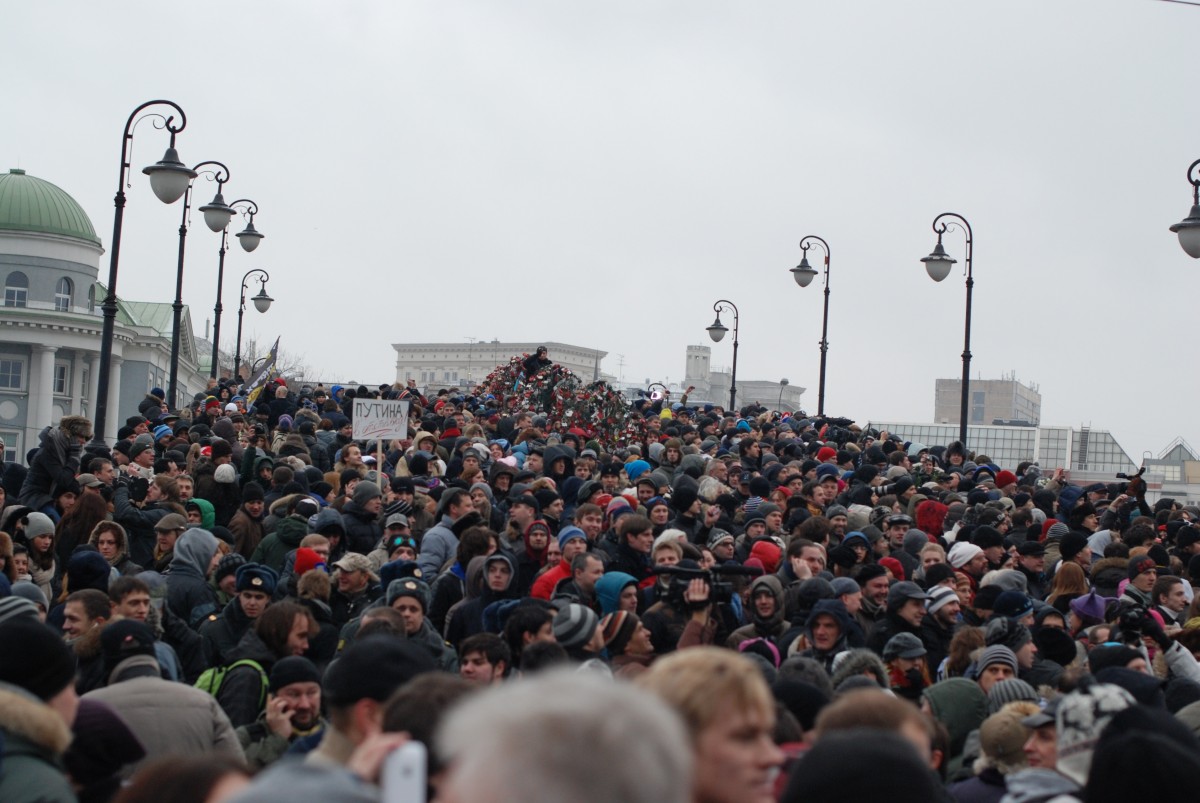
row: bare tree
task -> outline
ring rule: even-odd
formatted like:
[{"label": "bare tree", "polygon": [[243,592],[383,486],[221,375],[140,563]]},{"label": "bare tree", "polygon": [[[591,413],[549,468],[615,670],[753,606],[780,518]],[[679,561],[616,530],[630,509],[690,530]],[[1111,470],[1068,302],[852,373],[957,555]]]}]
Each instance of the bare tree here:
[{"label": "bare tree", "polygon": [[[304,377],[314,374],[314,370],[304,358],[303,353],[287,350],[282,343],[276,357],[276,374],[288,377]],[[243,342],[242,375],[244,380],[248,382],[261,367],[259,363],[266,358],[274,341],[260,342],[255,337]]]}]

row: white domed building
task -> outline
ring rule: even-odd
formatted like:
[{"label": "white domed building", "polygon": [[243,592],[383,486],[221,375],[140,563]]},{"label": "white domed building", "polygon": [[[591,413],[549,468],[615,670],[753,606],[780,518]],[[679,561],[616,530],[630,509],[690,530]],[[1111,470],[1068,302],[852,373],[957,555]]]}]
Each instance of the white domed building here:
[{"label": "white domed building", "polygon": [[[5,459],[23,459],[25,452],[37,445],[37,432],[66,415],[92,416],[97,389],[104,288],[98,281],[100,261],[104,251],[90,218],[70,195],[50,182],[26,174],[24,170],[14,169],[0,175],[0,280],[4,294],[0,310],[0,434],[5,444]],[[106,439],[110,441],[151,387],[167,388],[172,336],[172,304],[119,300],[110,373],[110,395]],[[182,313],[179,384],[180,401],[205,388],[207,378],[198,373],[196,343],[186,305]]]}]

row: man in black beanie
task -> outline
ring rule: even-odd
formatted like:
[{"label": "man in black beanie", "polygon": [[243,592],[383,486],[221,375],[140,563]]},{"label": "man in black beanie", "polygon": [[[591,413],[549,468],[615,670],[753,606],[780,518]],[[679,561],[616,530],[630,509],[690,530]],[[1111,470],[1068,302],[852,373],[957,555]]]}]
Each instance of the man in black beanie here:
[{"label": "man in black beanie", "polygon": [[309,660],[301,656],[290,656],[277,661],[270,671],[267,704],[255,723],[237,728],[237,734],[246,756],[247,763],[253,768],[262,768],[280,759],[297,740],[304,739],[315,745],[327,723],[321,715],[321,676],[316,666]]},{"label": "man in black beanie", "polygon": [[61,757],[71,740],[71,730],[78,704],[75,688],[75,656],[62,638],[31,617],[21,616],[0,624],[0,640],[6,647],[0,654],[0,734],[3,738],[3,772],[0,776],[0,799],[8,803],[66,803],[75,801],[75,797],[60,767]]},{"label": "man in black beanie", "polygon": [[1062,563],[1074,562],[1080,565],[1086,576],[1090,568],[1092,553],[1088,543],[1087,537],[1080,532],[1070,531],[1062,536],[1059,549]]}]

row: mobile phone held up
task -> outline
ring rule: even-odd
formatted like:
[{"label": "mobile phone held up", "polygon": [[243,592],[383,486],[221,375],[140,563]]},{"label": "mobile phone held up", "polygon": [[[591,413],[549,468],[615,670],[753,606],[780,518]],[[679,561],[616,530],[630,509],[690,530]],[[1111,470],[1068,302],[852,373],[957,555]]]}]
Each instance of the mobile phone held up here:
[{"label": "mobile phone held up", "polygon": [[382,778],[382,803],[425,803],[427,786],[426,776],[427,752],[425,745],[417,741],[409,741],[388,755],[385,760]]}]

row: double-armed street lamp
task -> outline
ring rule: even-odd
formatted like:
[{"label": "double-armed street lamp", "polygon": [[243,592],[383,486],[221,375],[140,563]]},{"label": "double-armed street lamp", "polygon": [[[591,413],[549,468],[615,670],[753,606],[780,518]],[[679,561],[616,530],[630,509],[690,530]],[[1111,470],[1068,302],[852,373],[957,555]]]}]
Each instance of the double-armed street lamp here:
[{"label": "double-armed street lamp", "polygon": [[[182,295],[186,238],[188,229],[191,195],[194,178],[189,183],[183,197],[184,201],[179,234],[175,299],[172,306],[173,312],[172,344],[168,391],[168,403],[171,409],[175,409],[177,405],[178,371],[181,342]],[[198,174],[205,174],[209,179],[217,182],[217,191],[213,200],[202,208],[206,225],[212,232],[222,231],[237,211],[225,204],[222,193],[224,184],[229,180],[230,171],[222,162],[209,160],[197,164],[191,169]],[[210,164],[216,170],[201,170]]]},{"label": "double-armed street lamp", "polygon": [[[225,219],[225,225],[220,228],[222,235],[219,256],[217,282],[217,293],[214,311],[213,347],[210,377],[217,378],[219,370],[219,340],[222,309],[222,295],[224,264],[227,247],[228,223],[232,215]],[[249,199],[238,199],[227,206],[235,210],[240,206],[246,206],[243,215],[249,218],[246,228],[235,235],[245,252],[251,252],[255,250],[264,236],[255,229],[254,217],[259,211],[257,204]],[[200,208],[206,215],[206,223],[213,204]]]},{"label": "double-armed street lamp", "polygon": [[[166,129],[170,134],[169,146],[159,162],[143,169],[143,173],[148,176],[152,191],[163,203],[172,204],[184,195],[197,173],[182,162],[175,148],[176,135],[186,127],[186,116],[180,106],[170,100],[152,100],[138,106],[128,118],[122,137],[118,187],[114,200],[115,205],[113,235],[110,244],[110,265],[105,298],[101,305],[103,320],[97,382],[97,397],[94,401],[94,442],[103,446],[108,412],[110,373],[116,314],[118,310],[117,284],[123,219],[134,129],[143,118],[152,118],[154,127]],[[153,112],[138,116],[146,109],[153,106],[167,106],[174,112],[165,115]]]},{"label": "double-armed street lamp", "polygon": [[969,404],[969,388],[971,352],[970,348],[973,282],[973,232],[967,220],[956,213],[942,213],[933,220],[933,229],[937,236],[937,242],[932,252],[922,259],[928,274],[936,282],[941,282],[946,278],[957,260],[948,255],[943,246],[942,237],[951,227],[958,227],[964,232],[966,239],[965,271],[966,275],[966,300],[964,350],[962,354],[962,369],[959,440],[965,452],[967,445],[967,431]]}]

